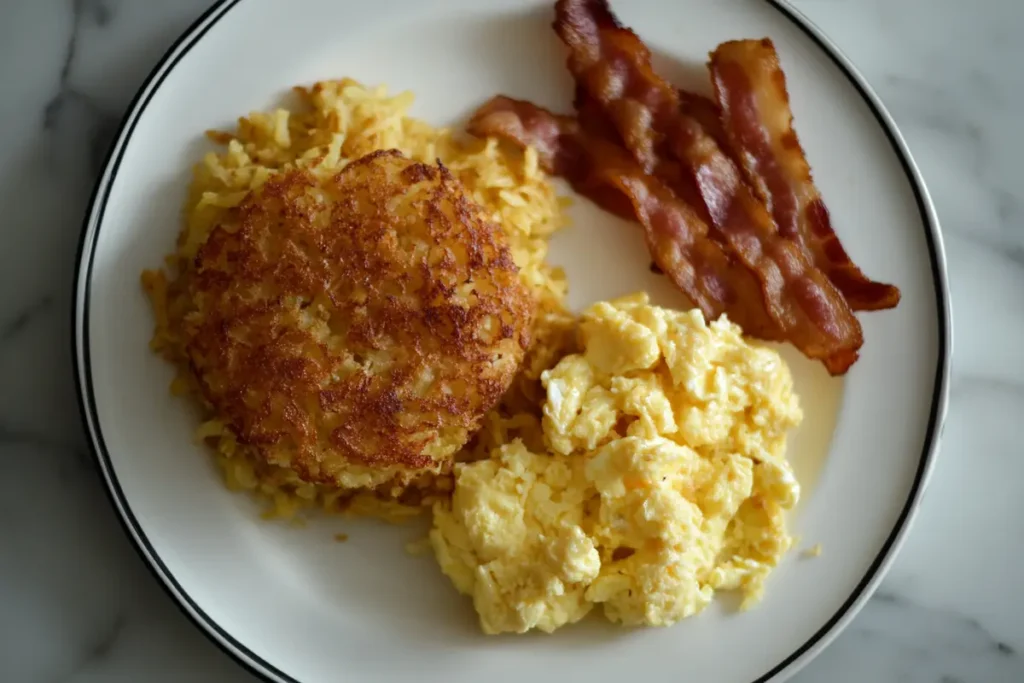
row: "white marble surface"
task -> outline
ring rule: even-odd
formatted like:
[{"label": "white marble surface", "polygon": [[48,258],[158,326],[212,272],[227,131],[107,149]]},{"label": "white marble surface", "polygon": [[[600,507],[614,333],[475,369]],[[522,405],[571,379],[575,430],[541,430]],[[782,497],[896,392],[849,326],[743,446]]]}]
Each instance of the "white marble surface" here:
[{"label": "white marble surface", "polygon": [[[208,4],[209,0],[0,0],[0,228],[4,241],[0,262],[0,682],[244,682],[253,679],[191,626],[153,580],[122,533],[95,473],[78,421],[68,343],[71,277],[81,218],[104,150],[132,94],[169,44]],[[1021,112],[1024,107],[1024,2],[1016,0],[799,0],[798,5],[839,43],[875,86],[905,134],[934,195],[944,225],[956,317],[956,354],[951,406],[941,457],[915,528],[883,587],[843,635],[796,678],[799,683],[881,681],[932,683],[1024,681],[1024,594],[1019,575],[1024,559],[1024,450],[1020,445],[1024,412],[1024,354],[1016,343],[1024,334],[1024,193],[1019,164],[1024,152]]]}]

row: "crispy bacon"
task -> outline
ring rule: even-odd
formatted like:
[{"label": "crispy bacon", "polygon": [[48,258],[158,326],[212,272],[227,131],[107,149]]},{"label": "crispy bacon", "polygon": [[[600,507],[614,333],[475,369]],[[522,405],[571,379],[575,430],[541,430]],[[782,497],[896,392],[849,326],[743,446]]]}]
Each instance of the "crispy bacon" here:
[{"label": "crispy bacon", "polygon": [[731,153],[730,147],[726,144],[727,138],[722,122],[721,109],[715,101],[705,96],[680,89],[677,93],[680,104],[680,112],[685,115],[696,120],[724,151]]},{"label": "crispy bacon", "polygon": [[[691,175],[685,172],[676,160],[664,158],[659,158],[654,175],[679,198],[686,202],[690,208],[696,212],[705,224],[711,224],[711,220],[700,197],[699,190]],[[622,153],[623,141],[614,124],[600,103],[578,88],[574,104],[577,111],[577,120],[589,136],[613,143]],[[637,220],[632,208],[627,202],[628,216],[617,212],[620,216],[629,220]],[[707,234],[713,239],[724,244],[718,232],[713,227]],[[598,198],[592,197],[596,202],[601,203]],[[637,170],[642,173],[642,169]]]},{"label": "crispy bacon", "polygon": [[[680,112],[697,120],[725,151],[731,152],[730,146],[726,144],[727,138],[722,124],[721,110],[717,103],[708,97],[679,88],[677,92]],[[605,112],[601,104],[590,97],[583,85],[577,84],[573,105],[578,117],[588,132],[622,144],[622,140],[613,122]]]},{"label": "crispy bacon", "polygon": [[483,137],[494,136],[523,147],[532,146],[538,153],[539,163],[548,172],[564,177],[578,192],[620,215],[627,214],[643,226],[649,250],[656,264],[702,311],[709,321],[724,313],[749,335],[769,340],[781,340],[780,331],[764,310],[757,281],[742,265],[732,261],[721,245],[708,237],[708,226],[689,205],[679,200],[655,179],[645,174],[623,148],[584,130],[576,119],[556,115],[530,103],[500,96],[492,99],[477,111],[468,125],[469,133]]},{"label": "crispy bacon", "polygon": [[770,215],[743,181],[738,168],[695,119],[680,112],[679,92],[652,70],[649,50],[632,31],[621,26],[604,0],[559,0],[556,5],[555,31],[570,49],[568,65],[579,87],[603,108],[634,158],[647,173],[658,173],[684,199],[691,188],[676,183],[680,177],[664,177],[665,170],[675,168],[666,158],[677,160],[695,188],[718,236],[759,280],[766,310],[788,340],[809,357],[822,360],[832,374],[842,374],[855,362],[863,339],[860,325],[839,291],[813,263],[799,245],[779,235]]},{"label": "crispy bacon", "polygon": [[[591,97],[582,85],[577,84],[574,101],[578,121],[588,135],[612,142],[619,146],[624,144],[615,124],[600,102]],[[710,224],[711,220],[700,197],[699,190],[691,175],[685,173],[677,161],[665,158],[658,158],[654,174],[679,197],[689,204],[691,208],[697,211],[703,221]],[[706,121],[718,135],[725,136],[720,124],[718,104],[703,96],[679,90],[680,112],[691,114],[701,122]],[[712,229],[709,234],[713,238],[721,240],[716,230]],[[625,215],[624,218],[635,219],[633,215]]]},{"label": "crispy bacon", "polygon": [[813,181],[810,168],[792,125],[793,119],[784,75],[773,43],[768,38],[761,40],[742,40],[723,43],[712,53],[709,68],[724,122],[726,138],[735,158],[739,160],[747,179],[771,213],[781,234],[802,246],[812,257],[816,266],[824,272],[840,291],[854,310],[878,310],[896,307],[900,299],[900,292],[895,286],[872,281],[851,261],[832,227],[829,213]]},{"label": "crispy bacon", "polygon": [[846,302],[824,273],[817,269],[799,245],[779,235],[768,212],[747,187],[735,165],[694,119],[684,119],[674,138],[675,155],[683,160],[695,178],[701,198],[712,221],[733,251],[758,277],[770,316],[785,331],[786,337],[808,357],[822,360],[832,374],[843,374],[856,361],[863,339],[861,327]]}]

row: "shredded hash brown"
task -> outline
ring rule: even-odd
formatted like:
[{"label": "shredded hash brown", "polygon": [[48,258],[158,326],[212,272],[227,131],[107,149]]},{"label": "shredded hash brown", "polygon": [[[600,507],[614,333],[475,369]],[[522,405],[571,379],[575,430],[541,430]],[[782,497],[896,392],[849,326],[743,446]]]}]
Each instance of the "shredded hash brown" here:
[{"label": "shredded hash brown", "polygon": [[[540,445],[541,373],[574,347],[573,319],[562,304],[567,290],[563,272],[546,264],[547,238],[564,223],[563,203],[540,170],[533,149],[518,155],[490,140],[461,139],[407,116],[411,94],[389,97],[384,88],[368,89],[348,79],[296,89],[300,106],[242,117],[235,132],[208,134],[227,150],[208,154],[195,169],[178,248],[162,271],[146,271],[142,279],[157,318],[152,347],[180,370],[171,389],[197,398],[206,415],[197,435],[213,447],[229,487],[257,492],[271,501],[267,515],[290,517],[305,506],[398,519],[415,514],[451,491],[450,460],[475,460],[514,438]],[[400,218],[410,227],[399,232],[380,228]],[[342,278],[333,270],[338,259],[354,265]],[[286,241],[275,238],[284,222],[295,232]],[[367,298],[393,303],[364,311]],[[331,221],[346,225],[343,230],[323,230]],[[272,329],[288,333],[262,339]],[[412,298],[432,305],[411,306]],[[380,221],[382,205],[391,214]]]},{"label": "shredded hash brown", "polygon": [[254,448],[272,464],[294,468],[304,481],[359,489],[442,469],[508,387],[528,346],[534,300],[519,279],[502,230],[483,218],[447,169],[408,160],[396,151],[379,151],[361,158],[331,176],[300,169],[276,174],[227,215],[198,251],[190,289],[196,308],[183,319],[187,354],[205,399],[242,442]]}]

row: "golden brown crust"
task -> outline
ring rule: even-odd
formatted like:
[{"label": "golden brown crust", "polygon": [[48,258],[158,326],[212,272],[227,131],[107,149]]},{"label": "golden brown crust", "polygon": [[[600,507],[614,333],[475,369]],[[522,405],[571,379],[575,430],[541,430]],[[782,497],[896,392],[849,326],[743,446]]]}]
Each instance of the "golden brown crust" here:
[{"label": "golden brown crust", "polygon": [[528,346],[534,303],[520,280],[501,229],[490,223],[444,167],[414,163],[395,151],[381,151],[365,156],[329,178],[296,169],[275,176],[228,213],[197,254],[189,286],[195,309],[185,318],[185,349],[204,397],[242,443],[253,446],[270,464],[292,467],[305,481],[349,485],[357,480],[345,476],[354,467],[371,471],[367,485],[441,469],[509,385]]}]

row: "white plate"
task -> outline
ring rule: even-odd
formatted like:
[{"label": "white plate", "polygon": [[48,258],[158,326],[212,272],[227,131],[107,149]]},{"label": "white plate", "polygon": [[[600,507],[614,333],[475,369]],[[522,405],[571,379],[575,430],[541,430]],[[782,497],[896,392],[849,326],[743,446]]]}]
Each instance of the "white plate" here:
[{"label": "white plate", "polygon": [[[684,680],[742,683],[785,679],[812,657],[846,624],[876,586],[907,530],[932,464],[946,404],[951,338],[943,252],[935,214],[920,177],[892,121],[854,69],[818,31],[784,3],[622,0],[614,8],[654,48],[668,76],[686,85],[705,78],[702,62],[718,41],[770,35],[782,54],[799,132],[843,242],[867,274],[899,285],[904,297],[897,310],[861,316],[867,341],[861,358],[844,381],[828,377],[822,368],[787,350],[807,416],[790,449],[806,494],[791,523],[806,545],[821,542],[825,554],[811,561],[793,553],[770,579],[766,600],[754,610],[739,615],[720,605],[671,629],[628,631],[587,623],[546,636],[488,638],[477,634],[470,604],[456,593],[429,558],[409,558],[402,545],[421,531],[325,518],[301,529],[259,521],[253,501],[224,489],[207,455],[192,443],[193,413],[166,392],[172,369],[146,349],[153,321],[138,281],[140,270],[157,265],[173,246],[191,166],[204,150],[203,129],[229,126],[239,114],[270,106],[292,85],[346,75],[417,92],[414,114],[438,125],[456,123],[491,94],[504,93],[568,111],[572,89],[561,48],[549,27],[552,11],[549,0],[450,0],[444,3],[409,0],[228,0],[217,3],[178,41],[151,75],[130,108],[93,198],[81,246],[75,313],[76,362],[83,411],[102,472],[128,532],[160,581],[201,629],[247,667],[273,681],[554,681],[576,673],[595,681]],[[580,200],[573,211],[576,226],[558,237],[551,258],[567,267],[574,306],[647,287],[662,303],[680,305],[682,300],[646,269],[649,261],[637,232]],[[352,535],[347,544],[332,543],[332,534],[343,529]]]}]

